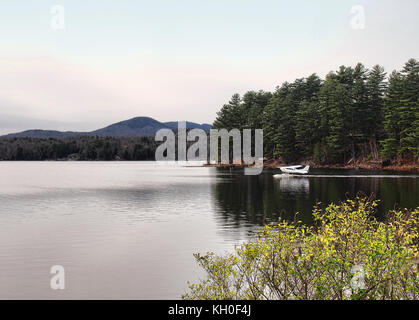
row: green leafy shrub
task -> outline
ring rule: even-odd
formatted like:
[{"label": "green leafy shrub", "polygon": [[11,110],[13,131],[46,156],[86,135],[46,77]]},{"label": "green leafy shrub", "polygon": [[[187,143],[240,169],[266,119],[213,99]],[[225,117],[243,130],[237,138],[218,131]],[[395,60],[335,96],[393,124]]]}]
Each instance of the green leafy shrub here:
[{"label": "green leafy shrub", "polygon": [[419,235],[418,237],[419,209],[412,210],[390,211],[382,223],[373,217],[378,202],[360,198],[338,204],[331,204],[325,209],[316,208],[312,211],[316,223],[312,226],[304,226],[299,223],[291,223],[284,221],[262,228],[254,241],[236,247],[234,253],[221,256],[210,253],[203,256],[197,253],[194,257],[207,274],[207,278],[196,284],[189,284],[189,291],[182,298],[187,299],[280,299],[319,299],[332,300],[355,299],[419,299],[418,254]]}]

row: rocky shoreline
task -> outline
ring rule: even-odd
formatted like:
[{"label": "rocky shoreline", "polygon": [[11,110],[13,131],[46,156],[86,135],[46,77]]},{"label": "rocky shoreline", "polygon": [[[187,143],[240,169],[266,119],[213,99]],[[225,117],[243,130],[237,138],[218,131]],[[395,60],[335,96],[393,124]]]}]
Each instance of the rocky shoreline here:
[{"label": "rocky shoreline", "polygon": [[[313,168],[320,169],[335,169],[376,170],[396,171],[405,172],[412,172],[419,173],[419,164],[415,163],[404,163],[396,162],[392,163],[388,162],[377,161],[359,160],[347,165],[339,164],[330,164],[324,165],[320,164],[316,164],[311,161],[307,161],[295,162],[303,165],[309,165]],[[277,159],[268,159],[264,161],[264,168],[272,168],[272,169],[288,165]],[[249,166],[244,164],[207,164],[206,166],[210,167],[229,168],[243,168]]]}]

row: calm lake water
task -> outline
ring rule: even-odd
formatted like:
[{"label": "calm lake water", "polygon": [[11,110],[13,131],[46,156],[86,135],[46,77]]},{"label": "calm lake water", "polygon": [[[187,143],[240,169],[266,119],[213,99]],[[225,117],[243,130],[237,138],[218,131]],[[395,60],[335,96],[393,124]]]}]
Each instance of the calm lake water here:
[{"label": "calm lake water", "polygon": [[[311,207],[318,201],[325,203],[342,200],[361,191],[369,195],[373,193],[382,200],[379,214],[398,205],[412,208],[419,205],[418,188],[418,175],[386,172],[366,173],[361,171],[311,170],[309,177],[291,177],[273,178],[277,171],[268,170],[259,176],[244,176],[242,170],[235,170],[210,168],[162,166],[148,162],[0,162],[0,298],[57,299],[66,298],[177,299],[187,288],[186,281],[197,281],[203,274],[194,262],[193,253],[212,251],[219,253],[232,250],[234,245],[248,240],[256,229],[265,221],[275,220],[280,216],[291,219],[296,211],[300,212],[299,219],[311,224]],[[51,290],[50,285],[50,267],[61,264],[65,269],[66,290]]]}]

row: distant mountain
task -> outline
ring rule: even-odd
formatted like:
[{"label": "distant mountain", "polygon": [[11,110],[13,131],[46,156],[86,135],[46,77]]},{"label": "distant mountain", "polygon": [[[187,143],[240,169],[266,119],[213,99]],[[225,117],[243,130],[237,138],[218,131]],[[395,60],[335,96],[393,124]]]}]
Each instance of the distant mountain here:
[{"label": "distant mountain", "polygon": [[[107,136],[114,137],[131,137],[154,136],[157,131],[164,128],[171,129],[173,130],[178,128],[178,122],[161,122],[149,117],[136,117],[131,119],[119,122],[97,130],[89,132],[74,132],[70,131],[64,132],[52,130],[42,130],[38,129],[34,130],[29,130],[17,133],[9,134],[1,137],[21,137],[44,138],[54,138],[58,139],[76,136],[99,136],[103,137]],[[191,122],[186,122],[186,127],[189,129],[199,128],[205,130],[210,130],[212,125],[206,124],[199,124]]]},{"label": "distant mountain", "polygon": [[78,136],[89,135],[89,133],[85,132],[74,132],[68,131],[64,132],[52,130],[47,130],[35,129],[33,130],[27,130],[22,132],[9,134],[1,136],[0,137],[12,137],[21,138],[25,137],[40,138],[53,138],[60,139],[69,137],[74,136]]},{"label": "distant mountain", "polygon": [[[200,124],[186,121],[186,126],[188,129],[192,129],[197,128],[202,129],[206,131],[209,131],[212,127],[211,125],[207,124]],[[172,129],[177,129],[178,127],[178,122],[165,122],[164,125],[165,125]]]},{"label": "distant mountain", "polygon": [[100,136],[130,137],[148,136],[152,136],[159,130],[163,128],[168,128],[165,124],[158,121],[154,119],[147,117],[137,117],[131,119],[113,124],[101,129],[96,130],[89,133],[89,135]]}]

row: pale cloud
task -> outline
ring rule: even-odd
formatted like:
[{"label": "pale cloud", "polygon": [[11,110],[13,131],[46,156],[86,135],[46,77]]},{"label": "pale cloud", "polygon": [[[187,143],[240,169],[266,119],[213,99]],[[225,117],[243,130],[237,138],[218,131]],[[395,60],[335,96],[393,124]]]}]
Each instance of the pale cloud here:
[{"label": "pale cloud", "polygon": [[188,64],[181,62],[159,60],[141,61],[119,69],[106,71],[47,57],[29,58],[9,58],[0,58],[0,106],[2,115],[16,116],[25,115],[26,123],[30,117],[34,118],[33,125],[40,123],[35,119],[42,119],[69,124],[68,130],[80,129],[80,123],[90,124],[91,129],[117,121],[137,116],[150,116],[162,121],[185,120],[200,122],[212,122],[216,111],[236,91],[244,91],[249,89],[249,77],[255,85],[267,84],[266,74],[252,74],[252,70],[245,70],[217,65]]},{"label": "pale cloud", "polygon": [[[388,72],[401,68],[409,58],[418,58],[419,42],[415,40],[419,25],[419,21],[416,17],[419,4],[418,0],[395,1],[391,0],[369,1],[361,0],[355,3],[349,0],[316,2],[310,1],[293,2],[287,1],[187,1],[183,2],[163,1],[110,2],[65,0],[61,1],[66,10],[66,26],[64,30],[53,30],[49,27],[51,2],[40,0],[23,6],[16,2],[5,2],[0,5],[2,40],[0,44],[0,132],[36,128],[68,130],[93,130],[115,122],[138,116],[149,116],[161,121],[185,120],[211,123],[222,105],[236,92],[242,94],[249,90],[274,90],[277,85],[316,73],[322,77],[342,65],[354,65],[360,61],[370,68],[375,64],[382,64]],[[351,29],[351,9],[357,3],[365,9],[365,29]]]},{"label": "pale cloud", "polygon": [[[127,104],[127,101],[114,90],[107,77],[83,67],[48,58],[2,58],[0,62],[0,100],[3,101],[2,111],[12,114],[20,114],[59,121],[78,122],[82,119],[89,122],[93,119],[104,119],[109,112],[114,112],[116,106]],[[8,104],[15,107],[9,109]]]}]

